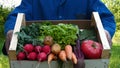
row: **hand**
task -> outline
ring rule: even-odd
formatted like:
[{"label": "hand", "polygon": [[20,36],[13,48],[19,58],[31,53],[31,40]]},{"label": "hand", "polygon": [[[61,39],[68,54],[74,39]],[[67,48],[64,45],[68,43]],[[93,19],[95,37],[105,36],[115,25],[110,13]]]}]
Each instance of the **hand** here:
[{"label": "hand", "polygon": [[112,40],[110,35],[108,31],[106,30],[105,29],[106,36],[108,40],[110,47],[112,46]]},{"label": "hand", "polygon": [[6,37],[5,46],[7,54],[8,54],[8,52],[11,40],[13,32],[13,30],[9,30],[7,33]]}]

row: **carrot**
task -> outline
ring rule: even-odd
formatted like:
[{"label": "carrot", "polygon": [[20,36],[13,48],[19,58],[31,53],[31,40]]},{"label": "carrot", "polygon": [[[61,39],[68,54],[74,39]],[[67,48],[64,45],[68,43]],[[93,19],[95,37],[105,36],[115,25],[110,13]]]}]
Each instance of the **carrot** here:
[{"label": "carrot", "polygon": [[77,59],[75,54],[73,52],[72,55],[72,60],[74,64],[77,64]]},{"label": "carrot", "polygon": [[72,58],[72,46],[70,45],[66,45],[65,48],[66,55],[69,60],[73,59]]},{"label": "carrot", "polygon": [[48,56],[48,64],[54,59],[56,59],[56,56],[52,53],[51,52]]},{"label": "carrot", "polygon": [[64,50],[62,50],[61,52],[60,50],[59,57],[62,61],[66,61],[66,54]]}]

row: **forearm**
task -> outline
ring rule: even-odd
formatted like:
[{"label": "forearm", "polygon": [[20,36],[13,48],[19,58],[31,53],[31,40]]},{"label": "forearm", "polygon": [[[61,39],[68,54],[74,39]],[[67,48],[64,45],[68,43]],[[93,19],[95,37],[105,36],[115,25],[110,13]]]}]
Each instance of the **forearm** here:
[{"label": "forearm", "polygon": [[4,32],[6,36],[8,34],[6,33],[10,30],[13,30],[14,28],[15,23],[17,15],[17,14],[13,16],[12,14],[10,15],[9,15],[6,22],[4,26]]},{"label": "forearm", "polygon": [[116,26],[116,25],[113,14],[112,14],[108,8],[103,4],[105,3],[103,3],[99,0],[92,0],[95,2],[91,2],[89,6],[90,7],[89,12],[91,12],[91,13],[95,11],[99,13],[101,19],[104,29],[108,31],[111,37],[112,38],[115,32]]},{"label": "forearm", "polygon": [[111,40],[115,32],[116,26],[115,22],[113,17],[109,18],[111,17],[107,18],[103,18],[102,21],[104,29],[108,31],[111,37]]},{"label": "forearm", "polygon": [[26,18],[26,20],[28,20],[32,18],[31,14],[32,16],[32,0],[22,0],[21,4],[17,7],[9,14],[5,24],[4,27],[5,32],[4,30],[5,36],[9,30],[13,30],[16,22],[16,20],[18,13],[24,13]]}]

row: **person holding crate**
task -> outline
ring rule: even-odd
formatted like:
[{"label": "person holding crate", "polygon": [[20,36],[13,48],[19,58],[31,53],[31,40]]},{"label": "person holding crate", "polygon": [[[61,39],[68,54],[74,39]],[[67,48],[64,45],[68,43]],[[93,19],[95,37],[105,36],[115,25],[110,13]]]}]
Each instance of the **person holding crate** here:
[{"label": "person holding crate", "polygon": [[106,35],[110,44],[111,45],[112,45],[112,41],[111,40],[115,32],[116,26],[113,14],[109,11],[109,9],[104,5],[105,4],[100,1],[102,0],[22,0],[21,4],[17,7],[9,14],[5,24],[5,30],[6,40],[5,44],[3,48],[3,54],[7,55],[9,53],[7,53],[9,48],[10,42],[12,35],[16,20],[18,12],[19,13],[25,13],[25,16],[27,21],[36,20],[71,20],[90,19],[91,17],[92,12],[98,12],[102,21],[102,23],[104,27]]}]

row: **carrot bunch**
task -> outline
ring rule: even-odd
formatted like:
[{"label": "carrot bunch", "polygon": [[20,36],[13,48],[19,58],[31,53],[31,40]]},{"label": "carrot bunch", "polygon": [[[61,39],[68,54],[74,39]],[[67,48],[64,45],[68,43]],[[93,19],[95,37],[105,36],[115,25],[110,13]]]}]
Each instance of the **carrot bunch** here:
[{"label": "carrot bunch", "polygon": [[[68,60],[72,61],[74,64],[77,64],[77,59],[75,54],[74,53],[73,51],[72,53],[72,46],[70,45],[66,45],[64,50],[58,49],[60,50],[58,54],[58,51],[56,55],[56,52],[52,52],[52,53],[48,55],[48,65],[52,60],[56,59],[57,55],[58,57],[58,58],[64,62],[66,62]],[[54,49],[53,51],[55,51]],[[58,45],[57,44],[57,46],[58,46]],[[56,47],[56,49],[57,49],[57,48]]]}]

